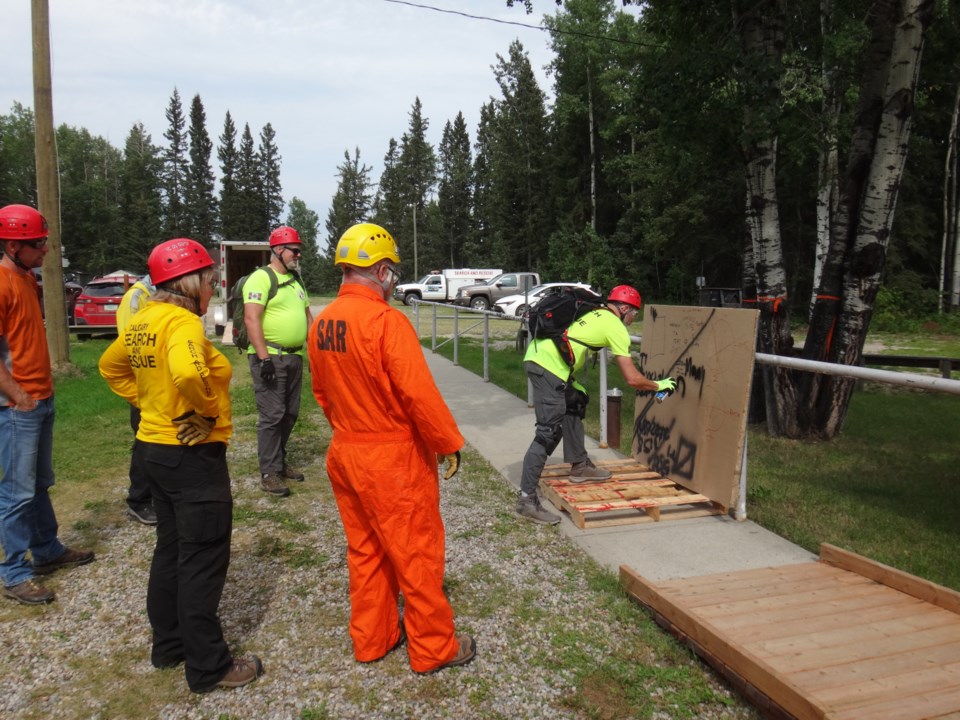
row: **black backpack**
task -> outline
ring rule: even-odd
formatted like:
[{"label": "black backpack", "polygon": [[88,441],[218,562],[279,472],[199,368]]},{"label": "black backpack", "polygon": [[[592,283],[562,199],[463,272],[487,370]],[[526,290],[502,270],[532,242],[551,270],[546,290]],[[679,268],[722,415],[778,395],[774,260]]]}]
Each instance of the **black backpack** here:
[{"label": "black backpack", "polygon": [[[233,321],[232,332],[233,341],[239,352],[244,352],[249,348],[250,343],[244,318],[243,286],[252,273],[240,277],[232,286],[228,302],[232,304],[231,316]],[[282,283],[278,283],[277,273],[268,265],[262,268],[268,275],[270,282],[270,287],[266,301],[264,305],[264,310],[272,298],[276,296],[279,288],[287,286],[297,282],[303,287],[303,283],[298,274],[293,273],[293,277]]]},{"label": "black backpack", "polygon": [[552,339],[561,356],[567,365],[572,368],[574,364],[574,353],[567,335],[567,330],[572,323],[590,311],[605,307],[605,302],[602,297],[583,287],[562,288],[559,292],[545,296],[529,313],[528,328],[532,340]]}]

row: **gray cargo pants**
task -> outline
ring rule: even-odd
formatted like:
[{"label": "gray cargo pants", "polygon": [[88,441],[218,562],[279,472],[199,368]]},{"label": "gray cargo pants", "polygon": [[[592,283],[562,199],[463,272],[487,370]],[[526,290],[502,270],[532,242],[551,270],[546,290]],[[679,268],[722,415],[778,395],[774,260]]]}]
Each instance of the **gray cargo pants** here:
[{"label": "gray cargo pants", "polygon": [[532,385],[534,408],[536,420],[536,434],[523,459],[521,482],[521,491],[529,496],[536,492],[541,474],[548,458],[563,439],[563,461],[571,464],[586,461],[588,456],[584,443],[584,430],[581,417],[567,413],[566,392],[566,381],[551,373],[539,365],[528,361],[524,366]]},{"label": "gray cargo pants", "polygon": [[268,386],[260,379],[259,362],[255,354],[248,355],[258,413],[257,431],[259,468],[262,475],[281,473],[286,462],[286,444],[298,417],[300,406],[303,366],[303,358],[297,354],[270,354],[276,369],[276,379]]}]

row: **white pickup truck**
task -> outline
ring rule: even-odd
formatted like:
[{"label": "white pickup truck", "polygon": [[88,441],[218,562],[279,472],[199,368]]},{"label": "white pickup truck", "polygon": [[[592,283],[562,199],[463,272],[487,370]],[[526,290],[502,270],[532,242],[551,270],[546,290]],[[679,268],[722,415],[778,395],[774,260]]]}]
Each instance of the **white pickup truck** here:
[{"label": "white pickup truck", "polygon": [[458,269],[447,269],[429,273],[416,282],[398,284],[394,290],[394,298],[409,306],[414,299],[419,300],[438,302],[449,302],[453,301],[459,289],[500,275],[502,271],[498,269],[483,269],[462,268]]}]

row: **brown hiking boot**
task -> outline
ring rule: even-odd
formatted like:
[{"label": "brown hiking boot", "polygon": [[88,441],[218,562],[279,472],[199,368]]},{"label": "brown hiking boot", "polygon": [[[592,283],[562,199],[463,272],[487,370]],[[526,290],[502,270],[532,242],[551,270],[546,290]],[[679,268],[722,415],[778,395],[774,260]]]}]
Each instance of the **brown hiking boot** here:
[{"label": "brown hiking boot", "polygon": [[466,665],[473,661],[476,655],[476,643],[473,637],[467,634],[457,634],[456,638],[459,644],[458,653],[449,661],[427,672],[432,673],[438,672],[447,668]]},{"label": "brown hiking boot", "polygon": [[33,570],[36,575],[44,575],[52,573],[60,569],[70,568],[89,563],[95,559],[94,553],[90,551],[75,550],[68,548],[59,557],[49,562],[41,564],[33,563]]},{"label": "brown hiking boot", "polygon": [[603,482],[611,479],[612,473],[608,470],[597,468],[591,460],[587,459],[586,461],[572,465],[569,479],[572,483],[595,482]]},{"label": "brown hiking boot", "polygon": [[282,497],[290,496],[290,490],[281,474],[270,473],[261,477],[261,488],[268,493]]},{"label": "brown hiking boot", "polygon": [[214,687],[233,688],[240,687],[254,681],[264,673],[264,668],[259,656],[252,655],[241,657],[234,657],[230,668],[225,675]]},{"label": "brown hiking boot", "polygon": [[281,474],[284,479],[300,482],[304,481],[305,477],[304,474],[287,465],[284,465]]},{"label": "brown hiking boot", "polygon": [[36,582],[32,579],[30,579],[15,585],[3,588],[3,594],[14,599],[23,604],[30,605],[37,605],[52,602],[55,598],[54,593]]}]

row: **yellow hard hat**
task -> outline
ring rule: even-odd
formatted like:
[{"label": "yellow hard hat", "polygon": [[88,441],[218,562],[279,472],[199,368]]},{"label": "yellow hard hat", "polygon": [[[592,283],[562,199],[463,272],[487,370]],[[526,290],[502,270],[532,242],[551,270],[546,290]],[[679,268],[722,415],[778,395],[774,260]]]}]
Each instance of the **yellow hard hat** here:
[{"label": "yellow hard hat", "polygon": [[349,228],[340,238],[335,253],[335,265],[346,264],[361,267],[369,267],[383,259],[388,259],[399,265],[400,260],[396,243],[388,231],[378,225],[370,223],[359,223]]}]

